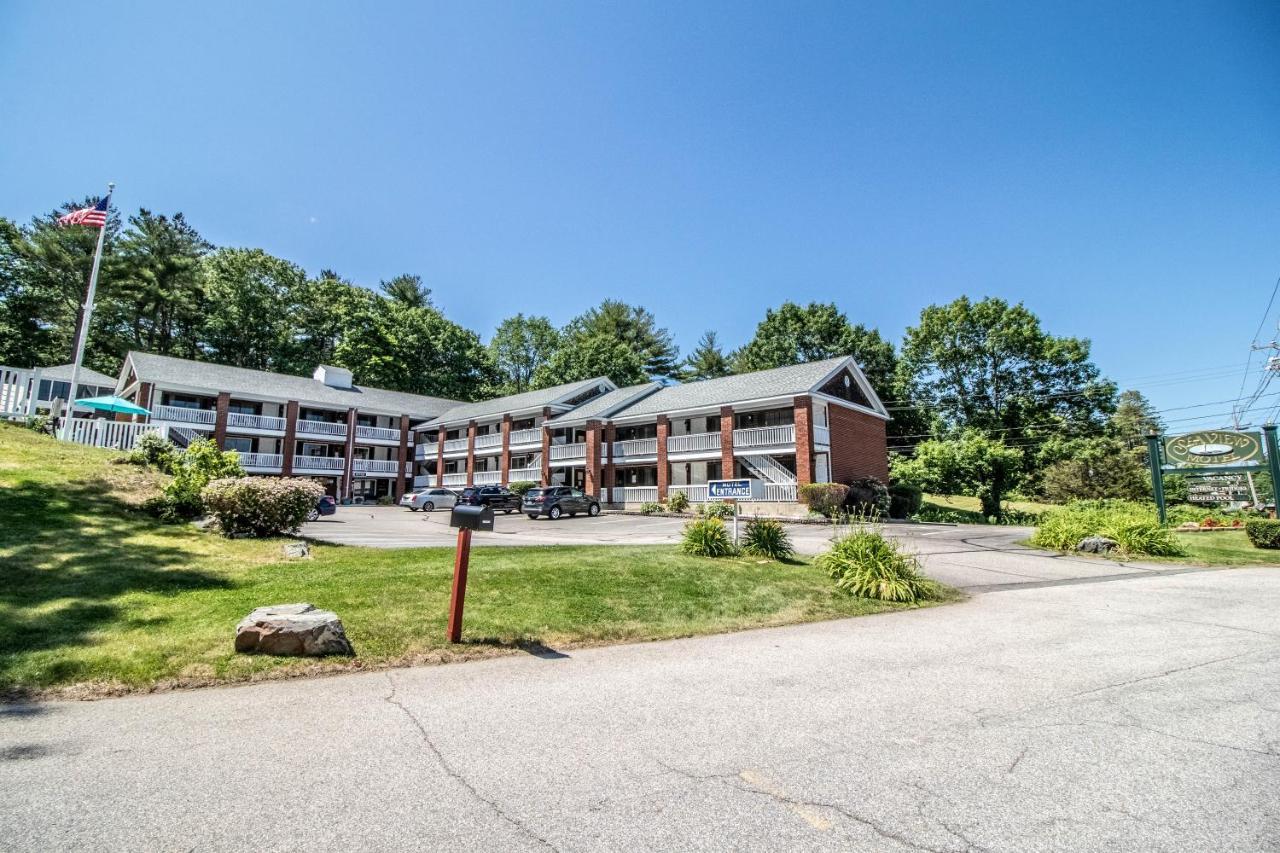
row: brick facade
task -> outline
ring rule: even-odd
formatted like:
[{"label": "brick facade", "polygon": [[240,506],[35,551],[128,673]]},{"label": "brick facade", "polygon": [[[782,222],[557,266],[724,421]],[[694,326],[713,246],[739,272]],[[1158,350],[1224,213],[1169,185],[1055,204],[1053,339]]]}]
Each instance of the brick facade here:
[{"label": "brick facade", "polygon": [[831,436],[831,479],[836,482],[846,482],[859,477],[873,476],[887,484],[889,479],[887,449],[886,422],[880,418],[831,404],[827,409]]},{"label": "brick facade", "polygon": [[588,421],[586,425],[585,448],[585,468],[584,491],[588,494],[598,498],[600,494],[601,482],[601,443],[603,430],[600,421]]},{"label": "brick facade", "polygon": [[812,399],[807,396],[797,396],[794,400],[794,419],[796,462],[796,484],[803,486],[814,482],[814,455]]},{"label": "brick facade", "polygon": [[666,502],[670,476],[667,454],[667,443],[670,432],[670,425],[669,418],[665,415],[657,415],[657,484],[658,502]]},{"label": "brick facade", "polygon": [[720,438],[721,460],[721,479],[733,479],[735,474],[734,447],[733,443],[734,413],[732,406],[722,406],[720,410]]},{"label": "brick facade", "polygon": [[400,428],[401,436],[397,455],[398,469],[394,481],[394,496],[397,502],[408,489],[410,475],[406,473],[406,466],[410,458],[410,419],[407,414],[400,417]]},{"label": "brick facade", "polygon": [[283,454],[282,475],[289,478],[293,473],[293,460],[296,449],[296,425],[300,407],[298,401],[288,401],[285,408],[286,418],[285,436],[282,450]]},{"label": "brick facade", "polygon": [[512,419],[511,414],[504,414],[501,424],[501,443],[500,468],[500,485],[507,487],[510,482],[510,438]]},{"label": "brick facade", "polygon": [[230,392],[220,392],[216,399],[215,420],[213,435],[213,440],[219,449],[225,449],[225,442],[228,421],[230,398]]}]

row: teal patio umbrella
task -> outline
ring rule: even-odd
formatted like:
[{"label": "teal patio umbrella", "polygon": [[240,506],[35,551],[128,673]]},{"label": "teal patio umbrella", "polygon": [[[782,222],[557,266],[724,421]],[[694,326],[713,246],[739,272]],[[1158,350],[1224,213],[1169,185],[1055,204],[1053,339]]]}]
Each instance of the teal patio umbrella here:
[{"label": "teal patio umbrella", "polygon": [[118,396],[103,396],[97,397],[74,400],[73,408],[85,408],[93,410],[114,412],[132,415],[146,416],[150,414],[148,410]]}]

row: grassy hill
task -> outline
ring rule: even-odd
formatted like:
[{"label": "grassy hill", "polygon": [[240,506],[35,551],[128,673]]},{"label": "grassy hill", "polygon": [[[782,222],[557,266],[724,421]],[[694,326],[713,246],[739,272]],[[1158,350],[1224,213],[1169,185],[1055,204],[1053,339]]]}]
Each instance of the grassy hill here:
[{"label": "grassy hill", "polygon": [[[142,500],[160,487],[161,477],[130,465],[112,464],[120,454],[65,444],[13,425],[0,424],[0,690],[10,697],[54,692],[73,697],[242,680],[365,666],[433,662],[499,653],[539,644],[558,647],[693,635],[875,612],[894,608],[838,594],[827,577],[803,560],[782,564],[746,559],[710,560],[683,556],[670,546],[491,548],[474,551],[466,614],[466,644],[451,647],[443,641],[452,559],[451,549],[382,550],[318,545],[309,560],[284,560],[279,540],[230,540],[186,526],[161,525],[136,509]],[[338,612],[357,650],[357,659],[298,660],[236,655],[231,647],[236,623],[256,605],[304,601]]]}]

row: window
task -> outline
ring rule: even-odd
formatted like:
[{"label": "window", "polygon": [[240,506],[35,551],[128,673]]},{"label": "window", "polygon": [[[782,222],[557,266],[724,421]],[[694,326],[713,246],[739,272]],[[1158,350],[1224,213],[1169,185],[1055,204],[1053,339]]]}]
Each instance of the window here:
[{"label": "window", "polygon": [[226,437],[224,440],[224,450],[229,451],[235,451],[241,453],[253,453],[253,439],[245,437]]},{"label": "window", "polygon": [[794,410],[790,408],[749,412],[735,413],[735,428],[742,429],[771,426],[789,425],[794,423]]},{"label": "window", "polygon": [[261,413],[261,405],[256,403],[230,401],[228,407],[228,413],[256,415]]}]

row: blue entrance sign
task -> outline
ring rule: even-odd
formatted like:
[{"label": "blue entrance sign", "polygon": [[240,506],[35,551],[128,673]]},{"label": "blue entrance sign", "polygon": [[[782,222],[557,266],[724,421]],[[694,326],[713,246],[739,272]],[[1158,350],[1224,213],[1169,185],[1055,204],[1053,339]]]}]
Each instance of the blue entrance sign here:
[{"label": "blue entrance sign", "polygon": [[708,498],[713,499],[733,499],[744,500],[759,499],[763,494],[763,483],[758,480],[743,478],[745,479],[717,480],[708,481]]}]

